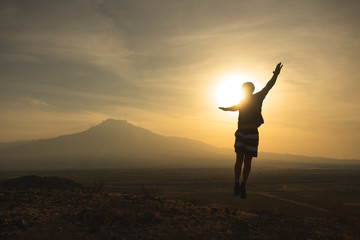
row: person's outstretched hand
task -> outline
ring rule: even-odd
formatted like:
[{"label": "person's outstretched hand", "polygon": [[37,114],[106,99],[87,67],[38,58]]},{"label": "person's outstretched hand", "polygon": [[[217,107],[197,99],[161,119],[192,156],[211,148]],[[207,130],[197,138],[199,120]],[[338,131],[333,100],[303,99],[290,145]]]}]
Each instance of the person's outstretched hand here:
[{"label": "person's outstretched hand", "polygon": [[284,66],[280,63],[282,62],[278,63],[274,71],[273,70],[273,74],[279,75],[282,67]]}]

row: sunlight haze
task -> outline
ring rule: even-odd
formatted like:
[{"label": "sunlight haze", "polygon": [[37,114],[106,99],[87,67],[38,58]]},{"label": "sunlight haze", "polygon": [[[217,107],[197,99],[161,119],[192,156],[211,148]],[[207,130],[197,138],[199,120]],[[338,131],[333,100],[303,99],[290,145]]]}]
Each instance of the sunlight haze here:
[{"label": "sunlight haze", "polygon": [[265,124],[260,127],[260,140],[259,151],[340,158],[360,158],[360,112],[359,75],[360,35],[359,20],[360,2],[355,0],[343,1],[324,0],[316,1],[291,1],[273,0],[237,1],[231,0],[169,1],[165,0],[145,1],[104,0],[98,1],[17,1],[5,0],[0,3],[0,126],[0,142],[46,138],[83,131],[109,118],[126,120],[133,124],[166,136],[177,136],[198,140],[219,147],[233,149],[234,136],[237,126],[237,113],[223,112],[217,107],[226,107],[237,104],[241,98],[241,84],[249,80],[255,84],[255,92],[260,91],[271,77],[277,63],[282,62],[284,66],[275,85],[264,100],[263,113]]},{"label": "sunlight haze", "polygon": [[255,92],[259,91],[258,85],[254,78],[248,75],[232,72],[234,73],[229,73],[219,78],[219,82],[214,88],[214,101],[217,106],[230,106],[235,105],[242,100],[244,96],[241,87],[243,83],[248,82],[252,82],[255,86]]}]

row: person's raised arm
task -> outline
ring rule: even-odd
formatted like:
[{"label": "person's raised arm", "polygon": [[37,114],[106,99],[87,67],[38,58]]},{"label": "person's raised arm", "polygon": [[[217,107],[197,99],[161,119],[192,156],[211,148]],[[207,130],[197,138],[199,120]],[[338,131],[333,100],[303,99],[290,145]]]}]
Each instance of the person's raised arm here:
[{"label": "person's raised arm", "polygon": [[276,82],[277,78],[280,73],[281,70],[283,66],[280,61],[280,63],[278,63],[274,71],[273,72],[273,76],[268,82],[266,85],[260,92],[266,96],[266,95],[274,85]]},{"label": "person's raised arm", "polygon": [[227,107],[220,107],[218,108],[224,111],[235,111],[239,110],[239,109],[238,105],[233,105],[235,106]]}]

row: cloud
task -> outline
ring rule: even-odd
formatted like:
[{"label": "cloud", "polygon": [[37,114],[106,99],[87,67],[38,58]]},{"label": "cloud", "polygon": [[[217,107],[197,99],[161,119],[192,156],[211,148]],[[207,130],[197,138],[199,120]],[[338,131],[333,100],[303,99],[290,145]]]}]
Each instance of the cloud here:
[{"label": "cloud", "polygon": [[0,63],[4,64],[5,63],[10,63],[27,62],[38,62],[41,60],[37,57],[32,55],[25,54],[11,53],[0,53]]},{"label": "cloud", "polygon": [[50,105],[44,101],[34,98],[29,97],[25,99],[32,105],[35,106],[46,107]]},{"label": "cloud", "polygon": [[27,60],[41,59],[45,61],[49,59],[60,61],[71,61],[94,65],[108,70],[119,75],[124,75],[131,66],[131,59],[132,51],[125,46],[125,42],[120,31],[114,27],[111,19],[106,16],[98,12],[99,1],[74,1],[68,2],[64,1],[61,5],[57,2],[51,2],[44,4],[35,1],[33,5],[10,3],[0,11],[2,21],[9,24],[4,24],[0,25],[0,29],[3,34],[0,39],[2,60],[14,61],[16,59],[20,61]]}]

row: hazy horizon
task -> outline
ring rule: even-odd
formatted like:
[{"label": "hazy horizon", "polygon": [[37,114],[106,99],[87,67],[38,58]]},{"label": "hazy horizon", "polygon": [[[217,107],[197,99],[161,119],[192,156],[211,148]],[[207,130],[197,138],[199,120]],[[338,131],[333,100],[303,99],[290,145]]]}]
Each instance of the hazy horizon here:
[{"label": "hazy horizon", "polygon": [[[99,134],[99,137],[113,138],[114,139],[126,129],[126,134],[131,134],[125,137],[125,139],[133,134],[133,136],[146,135],[150,133],[151,135],[156,136],[187,141],[195,141],[200,144],[204,144],[212,148],[212,147],[217,148],[217,153],[213,152],[212,161],[218,156],[218,160],[226,156],[226,159],[230,162],[232,161],[233,149],[232,147],[218,147],[202,141],[189,138],[167,135],[162,135],[149,129],[137,126],[125,119],[115,119],[109,118],[96,125],[94,125],[80,131],[66,133],[62,135],[51,136],[47,138],[27,139],[9,142],[0,142],[0,144],[12,144],[10,145],[5,145],[5,148],[15,146],[15,150],[18,145],[17,143],[26,143],[25,144],[29,143],[42,142],[43,146],[44,141],[53,140],[66,137],[69,146],[74,146],[80,143],[83,144],[91,135],[86,136],[87,139],[78,139],[77,142],[68,137],[74,137],[87,132],[97,129],[102,126],[103,131],[98,132],[94,135],[93,133],[92,136],[93,137]],[[303,154],[280,153],[260,151],[259,158],[260,162],[263,160],[268,161],[266,160],[289,162],[312,162],[315,164],[324,163],[324,159],[328,163],[333,163],[331,160],[341,159],[337,158],[331,158],[318,155],[314,156]],[[183,148],[183,149],[191,152],[191,155],[186,156],[185,159],[190,159],[192,155],[194,159],[206,157],[202,148],[197,148],[197,154],[194,150],[192,145],[189,149]],[[114,142],[109,142],[108,145],[117,145],[117,149],[125,151],[129,150],[129,146],[124,146],[123,139],[119,138]],[[87,146],[87,149],[93,149],[102,148],[101,146],[97,145]],[[72,149],[68,149],[69,155],[75,157],[78,153],[74,154]],[[360,161],[360,159],[350,158],[340,158],[345,161],[350,160]],[[59,157],[64,149],[56,149],[53,155],[57,155],[56,151],[59,151]],[[27,159],[28,152],[19,159]],[[170,152],[167,148],[163,150],[163,154]],[[134,160],[140,156],[135,156],[136,150],[133,154]],[[107,154],[112,154],[113,150],[109,150]],[[119,154],[118,160],[123,160]],[[142,160],[148,160],[144,155]],[[97,154],[96,153],[92,155],[96,158]],[[36,150],[39,154],[42,150]],[[105,159],[108,157],[102,156],[101,158]],[[158,160],[163,159],[160,156]],[[49,159],[50,161],[54,156]],[[319,160],[314,162],[315,159]],[[103,141],[101,140],[97,144]],[[134,130],[136,129],[141,131]]]},{"label": "hazy horizon", "polygon": [[201,141],[220,148],[232,148],[237,124],[237,114],[219,111],[218,107],[237,104],[240,96],[231,96],[243,81],[253,81],[256,87],[255,91],[259,91],[271,77],[276,64],[281,61],[284,66],[276,84],[264,101],[263,112],[265,123],[260,129],[260,142],[259,151],[335,158],[360,159],[360,96],[357,92],[359,85],[360,30],[358,29],[360,1],[288,1],[276,0],[236,1],[232,0],[170,1],[161,0],[151,1],[79,1],[44,2],[38,1],[15,1],[5,0],[0,2],[0,80],[1,84],[0,93],[0,142],[46,138],[83,131],[109,118],[122,119],[161,135],[183,137]]}]

